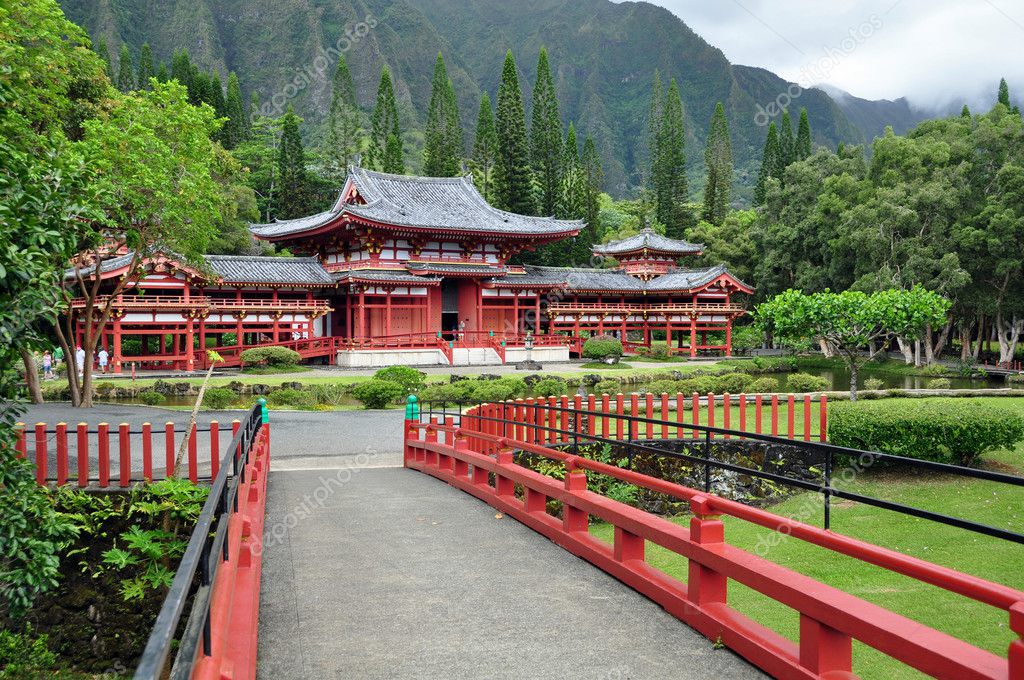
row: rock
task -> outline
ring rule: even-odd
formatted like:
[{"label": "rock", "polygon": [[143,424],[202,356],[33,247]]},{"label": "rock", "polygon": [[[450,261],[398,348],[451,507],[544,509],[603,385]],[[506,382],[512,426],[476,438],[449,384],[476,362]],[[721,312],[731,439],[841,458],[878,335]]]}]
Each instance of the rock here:
[{"label": "rock", "polygon": [[483,381],[495,380],[500,378],[501,376],[494,374],[480,374],[477,379]]},{"label": "rock", "polygon": [[302,390],[303,386],[301,382],[293,381],[288,382],[282,382],[280,387],[283,389],[289,389]]},{"label": "rock", "polygon": [[601,381],[602,377],[598,374],[586,374],[582,376],[582,381],[584,385],[594,385]]},{"label": "rock", "polygon": [[536,383],[543,379],[543,376],[536,374],[532,374],[524,377],[523,379],[527,386],[532,388]]},{"label": "rock", "polygon": [[245,385],[239,381],[232,381],[227,384],[226,388],[231,390],[237,394],[244,394]]},{"label": "rock", "polygon": [[543,369],[542,365],[538,362],[531,360],[526,360],[515,364],[515,370],[520,370],[537,371]]},{"label": "rock", "polygon": [[457,374],[451,374],[449,377],[449,383],[452,384],[467,379],[466,376]]}]

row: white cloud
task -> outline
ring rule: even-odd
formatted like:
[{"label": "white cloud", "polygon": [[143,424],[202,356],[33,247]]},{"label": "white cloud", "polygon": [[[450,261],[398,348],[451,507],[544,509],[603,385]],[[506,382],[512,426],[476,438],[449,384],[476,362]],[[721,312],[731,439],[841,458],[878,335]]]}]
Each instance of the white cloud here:
[{"label": "white cloud", "polygon": [[[868,99],[894,99],[905,95],[916,105],[929,108],[967,102],[978,108],[992,104],[999,77],[1007,77],[1014,99],[1024,100],[1024,4],[1018,0],[714,0],[653,0],[676,14],[701,36],[720,49],[734,63],[765,67],[790,80],[806,84],[807,74],[815,72],[814,65],[824,66],[822,81]],[[873,27],[865,38],[865,25]]]}]

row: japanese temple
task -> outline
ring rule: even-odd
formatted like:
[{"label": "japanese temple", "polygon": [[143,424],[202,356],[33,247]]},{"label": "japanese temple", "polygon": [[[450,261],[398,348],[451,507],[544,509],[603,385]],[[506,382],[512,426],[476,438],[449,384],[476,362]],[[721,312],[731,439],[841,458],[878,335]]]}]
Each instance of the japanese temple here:
[{"label": "japanese temple", "polygon": [[[297,350],[305,359],[351,366],[458,364],[495,364],[525,360],[564,361],[579,353],[584,338],[604,333],[621,338],[629,349],[651,345],[653,332],[664,333],[670,353],[731,353],[732,320],[746,312],[733,296],[753,291],[721,266],[689,270],[676,264],[683,257],[700,254],[703,246],[666,238],[647,228],[630,238],[594,247],[595,260],[609,268],[546,267],[510,264],[517,254],[578,234],[584,223],[514,214],[489,206],[468,177],[436,178],[391,175],[354,167],[331,210],[303,218],[250,225],[253,236],[295,253],[296,257],[207,256],[204,263],[191,265],[159,253],[143,259],[143,267],[113,303],[113,314],[102,339],[118,372],[130,361],[141,368],[199,369],[206,365],[205,348],[216,348],[228,366],[239,364],[242,349],[276,344]],[[131,253],[102,262],[98,274],[110,285],[130,273]],[[134,338],[131,352],[125,352],[125,338]]]}]

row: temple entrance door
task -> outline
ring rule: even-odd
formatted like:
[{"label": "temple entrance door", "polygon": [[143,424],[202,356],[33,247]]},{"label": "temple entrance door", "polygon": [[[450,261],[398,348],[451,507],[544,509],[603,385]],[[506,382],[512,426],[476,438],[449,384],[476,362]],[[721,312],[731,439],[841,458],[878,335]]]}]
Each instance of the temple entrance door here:
[{"label": "temple entrance door", "polygon": [[455,279],[444,279],[441,283],[441,300],[442,304],[441,315],[441,328],[444,340],[455,340],[459,322],[459,281]]}]

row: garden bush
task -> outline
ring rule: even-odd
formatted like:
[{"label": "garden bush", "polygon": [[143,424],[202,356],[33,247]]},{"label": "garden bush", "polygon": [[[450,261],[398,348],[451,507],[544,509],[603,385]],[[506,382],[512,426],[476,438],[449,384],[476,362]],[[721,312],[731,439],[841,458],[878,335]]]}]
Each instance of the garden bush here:
[{"label": "garden bush", "polygon": [[285,406],[292,406],[298,408],[312,408],[316,403],[313,394],[310,392],[289,387],[272,391],[266,397],[267,403],[272,406],[276,407]]},{"label": "garden bush", "polygon": [[663,379],[654,381],[642,387],[642,392],[649,393],[659,396],[664,393],[671,395],[676,395],[679,391],[680,381],[668,380]]},{"label": "garden bush", "polygon": [[607,379],[603,379],[594,385],[594,392],[599,395],[604,394],[614,395],[622,391],[622,385],[619,380]]},{"label": "garden bush", "polygon": [[138,400],[145,405],[154,406],[162,404],[166,401],[166,397],[164,395],[153,390],[141,391],[137,396]]},{"label": "garden bush", "polygon": [[241,360],[245,365],[254,366],[284,367],[297,365],[301,358],[299,352],[283,347],[258,347],[245,350],[240,355]]},{"label": "garden bush", "polygon": [[795,373],[787,376],[787,388],[792,392],[797,392],[801,393],[822,391],[829,388],[829,383],[825,378],[805,373]]},{"label": "garden bush", "polygon": [[950,389],[951,383],[948,378],[935,378],[930,380],[926,384],[927,389]]},{"label": "garden bush", "polygon": [[611,358],[617,359],[622,356],[623,350],[621,341],[611,336],[604,335],[592,337],[586,340],[583,346],[582,353],[584,358],[599,360],[603,360]]},{"label": "garden bush", "polygon": [[752,381],[748,387],[748,392],[755,394],[773,393],[778,391],[779,387],[778,381],[770,377],[761,377]]},{"label": "garden bush", "polygon": [[881,379],[877,378],[866,378],[863,383],[863,388],[867,390],[878,390],[883,389],[884,383]]},{"label": "garden bush", "polygon": [[317,405],[332,406],[338,406],[343,404],[347,398],[349,393],[350,387],[344,384],[330,383],[316,384],[309,385],[308,389],[313,399]]},{"label": "garden bush", "polygon": [[666,360],[669,356],[667,347],[663,345],[659,345],[651,348],[648,354],[648,358],[655,360]]},{"label": "garden bush", "polygon": [[237,402],[238,396],[231,390],[227,388],[217,387],[213,388],[208,388],[204,393],[203,402],[203,406],[212,410],[221,410],[229,407]]},{"label": "garden bush", "polygon": [[510,376],[500,378],[492,380],[463,381],[469,383],[471,390],[467,395],[467,402],[498,402],[518,398],[524,396],[527,390],[527,385],[522,378]]},{"label": "garden bush", "polygon": [[685,394],[691,394],[695,392],[699,394],[715,393],[719,393],[719,380],[714,376],[699,376],[679,381],[677,389]]},{"label": "garden bush", "polygon": [[1024,418],[1008,409],[961,397],[906,401],[897,407],[885,401],[833,403],[829,410],[829,438],[832,444],[860,449],[875,450],[902,456],[963,465],[973,465],[983,453],[992,449],[1012,447],[1024,439]]},{"label": "garden bush", "polygon": [[1011,374],[1006,376],[1006,382],[1010,384],[1017,384],[1024,383],[1024,373],[1017,374]]},{"label": "garden bush", "polygon": [[380,380],[385,380],[397,383],[403,387],[407,393],[417,392],[423,385],[425,376],[423,372],[407,366],[392,366],[378,370],[373,377]]},{"label": "garden bush", "polygon": [[565,381],[560,378],[550,377],[538,381],[532,388],[533,393],[537,396],[544,397],[559,396],[567,394],[567,386]]},{"label": "garden bush", "polygon": [[356,385],[352,392],[353,396],[362,403],[365,409],[382,409],[394,404],[407,395],[406,389],[399,383],[393,381],[374,378]]},{"label": "garden bush", "polygon": [[747,391],[754,381],[754,377],[750,374],[737,372],[723,375],[717,377],[718,385],[718,392],[724,393],[737,394]]}]

